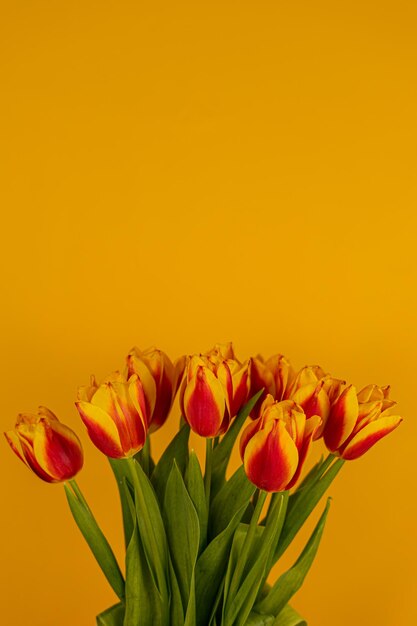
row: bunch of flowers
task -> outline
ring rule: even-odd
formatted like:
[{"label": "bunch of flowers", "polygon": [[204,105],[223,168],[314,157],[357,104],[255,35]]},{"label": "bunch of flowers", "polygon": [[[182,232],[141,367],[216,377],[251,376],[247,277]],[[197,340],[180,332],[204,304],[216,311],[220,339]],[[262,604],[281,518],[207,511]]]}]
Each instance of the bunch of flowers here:
[{"label": "bunch of flowers", "polygon": [[[98,384],[95,378],[79,389],[76,407],[92,442],[109,460],[119,488],[126,548],[124,573],[74,478],[83,466],[83,451],[77,435],[44,406],[36,414],[19,414],[14,430],[4,435],[18,457],[45,482],[63,482],[70,509],[83,535],[119,601],[97,617],[97,626],[293,626],[307,624],[288,603],[302,584],[316,554],[328,512],[329,500],[306,546],[293,566],[269,585],[268,576],[346,461],[357,459],[400,424],[401,417],[391,413],[395,402],[389,398],[389,388],[370,384],[357,393],[355,387],[324,372],[320,366],[307,366],[296,372],[282,354],[264,361],[260,355],[240,363],[231,344],[220,344],[204,354],[182,357],[173,364],[165,353],[154,348],[144,351],[134,348],[127,356],[124,371],[117,371]],[[156,464],[151,453],[151,435],[167,421],[177,392],[181,409],[180,429]],[[320,459],[300,481],[300,477],[314,441],[322,439],[329,455]],[[204,472],[194,451],[189,450],[190,429],[207,440]],[[243,464],[229,477],[227,472],[230,456],[240,432],[239,448]]]}]

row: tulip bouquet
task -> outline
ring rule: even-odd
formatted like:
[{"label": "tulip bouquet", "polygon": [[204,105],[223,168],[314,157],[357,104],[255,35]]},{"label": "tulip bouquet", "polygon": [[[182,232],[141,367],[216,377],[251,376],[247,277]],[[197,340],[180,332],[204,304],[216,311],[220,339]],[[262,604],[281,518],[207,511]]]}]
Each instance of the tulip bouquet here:
[{"label": "tulip bouquet", "polygon": [[[390,414],[394,403],[389,397],[389,388],[370,384],[357,393],[354,386],[329,375],[317,366],[306,366],[296,373],[283,355],[276,355],[265,361],[259,356],[240,363],[231,344],[221,344],[204,354],[182,357],[174,363],[160,350],[131,350],[123,371],[114,372],[98,385],[93,376],[89,385],[79,389],[76,407],[94,445],[108,458],[119,489],[126,549],[125,566],[123,572],[74,477],[83,466],[83,453],[79,438],[48,409],[41,406],[37,415],[19,414],[14,431],[4,433],[15,454],[45,482],[63,483],[69,506],[76,522],[119,601],[97,617],[97,626],[294,626],[307,624],[288,603],[302,584],[316,554],[330,505],[328,500],[308,542],[293,566],[274,581],[269,579],[270,570],[281,557],[346,461],[357,459],[400,424],[401,416]],[[181,411],[179,430],[156,463],[151,454],[151,434],[165,423],[178,392]],[[302,470],[315,440],[321,440],[329,452],[306,472]],[[204,471],[195,452],[189,449],[190,429],[206,441]],[[227,471],[231,452],[238,438],[242,464],[230,477]]]}]

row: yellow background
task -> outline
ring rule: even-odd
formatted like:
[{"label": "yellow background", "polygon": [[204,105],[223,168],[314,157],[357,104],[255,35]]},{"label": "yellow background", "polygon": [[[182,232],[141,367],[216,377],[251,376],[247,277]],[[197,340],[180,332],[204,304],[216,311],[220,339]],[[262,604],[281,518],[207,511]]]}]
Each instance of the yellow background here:
[{"label": "yellow background", "polygon": [[[156,344],[171,355],[208,349],[215,342],[233,339],[239,355],[284,353],[298,366],[318,362],[328,370],[359,385],[389,382],[406,422],[362,459],[348,464],[330,492],[334,499],[320,553],[294,604],[313,626],[408,626],[416,621],[416,418],[416,106],[416,10],[414,1],[173,1],[2,1],[0,10],[1,224],[2,431],[13,426],[17,412],[46,404],[82,435],[87,466],[78,480],[120,556],[121,530],[115,488],[105,459],[88,442],[73,405],[76,389],[93,371],[100,377],[120,365],[128,348]],[[10,453],[5,442],[1,446],[0,620],[9,626],[88,626],[114,599],[70,517],[61,487],[41,483]],[[175,419],[154,438],[158,454],[174,431]]]}]

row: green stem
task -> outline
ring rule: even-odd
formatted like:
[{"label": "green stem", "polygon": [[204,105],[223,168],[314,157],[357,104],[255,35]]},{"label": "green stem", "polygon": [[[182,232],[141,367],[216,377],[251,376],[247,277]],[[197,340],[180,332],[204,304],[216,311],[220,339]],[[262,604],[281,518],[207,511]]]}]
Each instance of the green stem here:
[{"label": "green stem", "polygon": [[148,433],[143,448],[136,454],[134,458],[141,464],[142,468],[147,476],[149,477],[150,473],[150,469],[151,465],[150,466],[151,452],[151,439]]},{"label": "green stem", "polygon": [[255,508],[251,518],[249,526],[242,548],[235,570],[233,574],[229,590],[228,591],[228,597],[233,598],[238,589],[250,552],[257,528],[260,515],[268,493],[259,489]]},{"label": "green stem", "polygon": [[92,514],[91,510],[76,481],[74,477],[73,479],[69,480],[68,482],[72,488],[75,494],[79,500],[91,514]]},{"label": "green stem", "polygon": [[336,457],[336,455],[329,453],[327,457],[324,460],[320,468],[319,476],[321,477],[329,467],[333,461]]},{"label": "green stem", "polygon": [[206,453],[205,464],[204,483],[206,499],[207,511],[209,511],[211,486],[212,470],[213,443],[213,439],[209,438],[206,438]]}]

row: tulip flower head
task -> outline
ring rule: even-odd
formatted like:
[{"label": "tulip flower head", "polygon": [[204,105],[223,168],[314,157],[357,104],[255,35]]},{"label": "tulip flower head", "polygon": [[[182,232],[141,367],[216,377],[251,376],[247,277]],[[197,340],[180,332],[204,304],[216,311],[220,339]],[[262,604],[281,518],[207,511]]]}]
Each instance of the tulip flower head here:
[{"label": "tulip flower head", "polygon": [[14,452],[38,477],[47,482],[54,483],[70,480],[79,472],[83,465],[83,452],[81,444],[75,433],[67,426],[61,423],[53,413],[45,407],[39,407],[38,414],[19,414],[14,430],[4,433],[7,441]]},{"label": "tulip flower head", "polygon": [[77,409],[86,427],[91,440],[98,449],[106,455],[112,458],[123,458],[132,456],[142,448],[145,442],[148,429],[149,415],[148,411],[152,411],[154,404],[149,404],[149,399],[145,394],[144,386],[138,376],[134,374],[127,380],[119,372],[115,372],[104,381],[101,385],[97,385],[94,379],[89,387],[80,387],[78,394]]},{"label": "tulip flower head", "polygon": [[[162,426],[165,422],[169,414],[175,394],[176,389],[175,385],[176,375],[174,365],[166,354],[160,350],[153,348],[142,351],[135,347],[132,349],[127,358],[128,376],[137,374],[142,383],[147,401],[147,413],[150,414],[150,420],[148,424],[149,432],[153,432]],[[152,399],[154,403],[153,411],[151,411]]]},{"label": "tulip flower head", "polygon": [[389,387],[382,388],[376,385],[369,385],[360,391],[354,400],[352,391],[350,392],[351,398],[347,399],[348,390],[344,391],[346,397],[342,400],[343,393],[336,403],[335,408],[331,410],[331,416],[324,432],[323,437],[328,448],[346,460],[354,460],[363,455],[381,439],[398,427],[402,421],[402,417],[398,415],[391,415],[390,410],[396,403],[389,398]]},{"label": "tulip flower head", "polygon": [[259,488],[271,492],[283,491],[290,488],[297,482],[306,458],[315,431],[321,423],[320,416],[315,416],[308,420],[302,408],[291,400],[276,402],[270,394],[262,404],[260,417],[255,421],[249,424],[243,432],[240,441],[240,452],[248,478]]},{"label": "tulip flower head", "polygon": [[231,418],[230,407],[233,400],[232,377],[227,361],[223,360],[218,361],[211,359],[204,355],[196,355],[189,357],[180,393],[180,402],[184,418],[192,430],[201,436],[211,438],[224,433],[228,428]]}]

